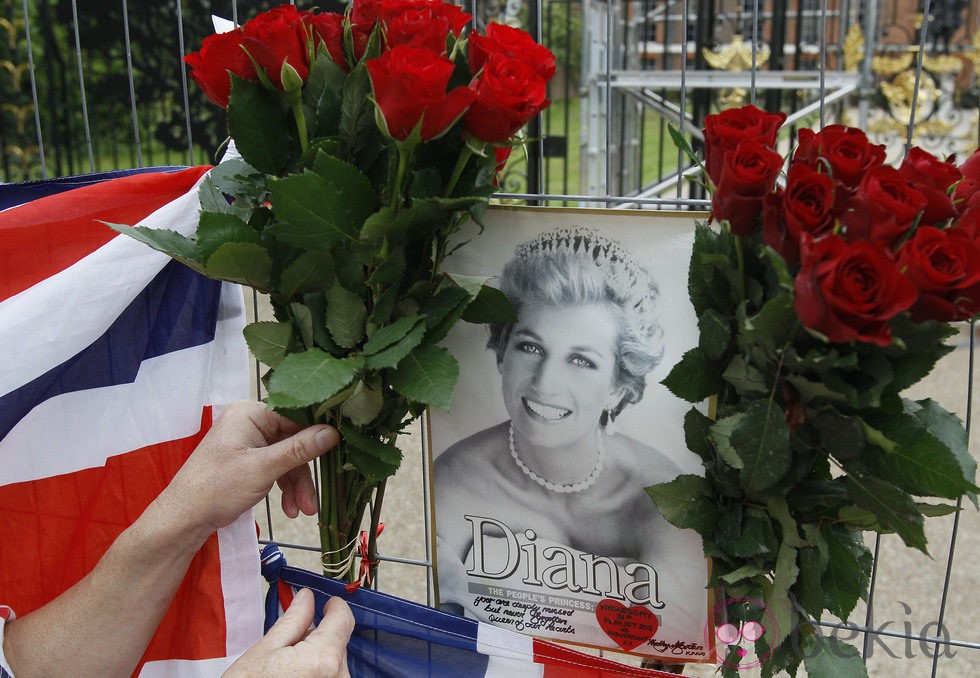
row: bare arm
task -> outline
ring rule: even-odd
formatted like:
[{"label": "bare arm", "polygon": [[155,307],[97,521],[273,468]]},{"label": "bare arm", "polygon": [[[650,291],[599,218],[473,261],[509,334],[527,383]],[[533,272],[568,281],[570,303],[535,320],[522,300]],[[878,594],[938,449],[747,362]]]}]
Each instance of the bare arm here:
[{"label": "bare arm", "polygon": [[214,530],[228,525],[263,498],[277,479],[283,490],[283,510],[289,515],[315,512],[315,497],[307,463],[336,445],[338,438],[332,427],[320,426],[303,429],[257,403],[243,402],[230,406],[202,441],[172,481],[135,522],[119,536],[90,573],[69,590],[45,606],[6,625],[3,652],[17,677],[64,675],[67,666],[74,676],[126,676],[135,669],[197,550]]}]

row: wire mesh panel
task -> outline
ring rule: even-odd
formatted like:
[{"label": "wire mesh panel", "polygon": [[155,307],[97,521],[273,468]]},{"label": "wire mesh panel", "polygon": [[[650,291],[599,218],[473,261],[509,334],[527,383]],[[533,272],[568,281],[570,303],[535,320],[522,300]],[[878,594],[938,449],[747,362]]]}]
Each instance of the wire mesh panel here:
[{"label": "wire mesh panel", "polygon": [[[554,103],[528,128],[528,154],[513,156],[502,177],[500,201],[526,204],[599,206],[614,209],[706,209],[706,195],[687,178],[695,171],[671,142],[668,125],[678,129],[700,149],[704,115],[747,103],[788,114],[780,142],[788,151],[799,129],[838,122],[861,127],[898,162],[912,143],[941,156],[965,156],[977,147],[980,88],[980,0],[474,0],[465,4],[478,28],[491,21],[523,26],[556,53],[559,67],[549,94]],[[242,21],[275,3],[196,0],[162,3],[133,0],[0,0],[0,181],[14,181],[136,166],[207,163],[224,138],[223,115],[189,82],[181,58],[211,32],[211,14]],[[961,513],[928,522],[931,558],[909,551],[895,537],[868,538],[877,558],[870,598],[847,626],[827,622],[828,630],[861,647],[872,675],[917,674],[970,677],[980,672],[977,604],[971,598],[980,577],[980,518],[969,504]],[[431,603],[430,534],[423,434],[404,440],[407,462],[388,488],[380,588]],[[974,332],[965,326],[954,351],[910,396],[933,398],[969,422],[973,397]],[[292,546],[292,564],[317,568],[316,525],[285,522],[272,500],[257,514],[264,537]],[[253,314],[266,314],[260,299],[254,299]],[[341,10],[342,5],[319,2],[321,9]]]}]

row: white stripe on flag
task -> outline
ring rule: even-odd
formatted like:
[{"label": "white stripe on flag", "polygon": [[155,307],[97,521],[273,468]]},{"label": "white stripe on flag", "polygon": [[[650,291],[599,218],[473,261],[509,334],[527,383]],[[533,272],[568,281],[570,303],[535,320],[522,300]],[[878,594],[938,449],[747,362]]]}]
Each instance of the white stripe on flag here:
[{"label": "white stripe on flag", "polygon": [[477,651],[489,657],[489,662],[485,674],[486,678],[513,678],[517,676],[532,678],[536,676],[543,676],[543,665],[534,664],[533,639],[523,635],[487,624],[479,623],[477,634]]},{"label": "white stripe on flag", "polygon": [[254,518],[250,512],[246,512],[230,525],[217,531],[221,570],[221,583],[225,614],[226,638],[226,655],[237,656],[249,648],[262,637],[264,619],[262,578],[258,574],[261,570]]},{"label": "white stripe on flag", "polygon": [[[0,302],[0,344],[4,351],[4,360],[0,362],[0,394],[5,394],[34,379],[67,360],[102,335],[115,319],[166,264],[171,258],[131,238],[119,235],[71,266],[24,291]],[[165,228],[188,234],[195,232],[198,219],[197,183],[194,189],[146,217],[140,224],[156,228]],[[52,324],[51,318],[57,309],[58,323]]]},{"label": "white stripe on flag", "polygon": [[219,658],[203,660],[164,660],[149,662],[145,664],[139,674],[139,678],[214,678],[222,674],[237,657]]},{"label": "white stripe on flag", "polygon": [[170,353],[143,362],[133,383],[73,392],[53,397],[39,404],[17,423],[0,443],[0,485],[22,482],[103,466],[108,458],[147,446],[190,436],[200,430],[202,408],[210,404],[206,374],[216,367],[211,343]]}]

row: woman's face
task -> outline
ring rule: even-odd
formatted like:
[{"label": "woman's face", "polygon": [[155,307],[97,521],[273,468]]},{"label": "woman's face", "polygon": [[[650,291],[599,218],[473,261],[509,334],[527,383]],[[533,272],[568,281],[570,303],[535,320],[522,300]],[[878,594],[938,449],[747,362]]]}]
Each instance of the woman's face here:
[{"label": "woman's face", "polygon": [[502,375],[504,403],[515,431],[526,443],[542,447],[556,447],[586,441],[593,441],[602,411],[616,406],[623,395],[616,383],[616,370],[619,329],[617,318],[609,307],[600,303],[561,307],[539,304],[526,304],[521,307],[498,366]]}]

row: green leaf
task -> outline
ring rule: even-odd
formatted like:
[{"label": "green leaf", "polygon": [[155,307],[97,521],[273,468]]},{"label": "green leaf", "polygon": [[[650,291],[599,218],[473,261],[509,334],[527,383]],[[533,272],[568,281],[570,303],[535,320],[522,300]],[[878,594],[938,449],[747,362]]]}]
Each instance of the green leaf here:
[{"label": "green leaf", "polygon": [[789,594],[791,587],[796,583],[799,573],[799,569],[797,565],[797,549],[784,542],[779,548],[773,575],[772,586],[765,599],[765,604],[774,617],[777,624],[766,626],[764,638],[767,644],[771,647],[777,646],[787,638],[794,627],[794,613]]},{"label": "green leaf", "polygon": [[402,339],[411,330],[417,325],[423,322],[426,318],[422,315],[415,315],[407,317],[401,318],[386,326],[380,328],[375,331],[364,345],[362,350],[366,354],[374,354],[388,347]]},{"label": "green leaf", "polygon": [[705,464],[712,462],[714,449],[710,443],[709,438],[710,428],[714,422],[694,406],[685,413],[684,422],[685,443],[688,449],[698,455]]},{"label": "green leaf", "polygon": [[956,417],[931,400],[916,402],[903,400],[904,410],[901,414],[876,416],[872,423],[885,436],[896,443],[892,451],[870,450],[867,456],[877,475],[911,494],[919,496],[933,496],[955,499],[968,492],[979,490],[972,482],[976,471],[976,463],[968,453],[966,432]]},{"label": "green leaf", "polygon": [[326,400],[350,384],[356,374],[364,365],[364,359],[359,357],[339,359],[315,348],[303,352],[291,353],[285,357],[272,375],[269,382],[270,400],[274,401],[275,406],[300,407],[316,404]]},{"label": "green leaf", "polygon": [[720,377],[720,371],[717,366],[708,361],[703,352],[697,348],[692,348],[683,355],[681,361],[674,365],[667,377],[661,381],[674,395],[689,402],[697,403],[718,392],[723,383]]},{"label": "green leaf", "polygon": [[312,127],[314,136],[321,137],[332,136],[339,131],[340,112],[343,85],[348,74],[335,63],[325,50],[321,50],[317,55],[311,67],[303,92],[304,103],[313,111]]},{"label": "green leaf", "polygon": [[731,443],[737,452],[744,465],[741,475],[741,482],[748,492],[760,492],[774,485],[788,471],[792,461],[790,446],[790,432],[781,409],[772,402],[767,400],[753,401],[747,409],[744,418],[737,424],[732,433]]},{"label": "green leaf", "polygon": [[290,304],[290,309],[294,324],[299,329],[301,339],[307,348],[313,348],[316,344],[314,336],[314,321],[312,311],[305,304],[298,302],[294,302]]},{"label": "green leaf", "polygon": [[819,437],[819,447],[838,460],[847,460],[860,456],[865,450],[865,435],[863,423],[859,417],[843,415],[833,408],[825,407],[820,410],[810,419]]},{"label": "green leaf", "polygon": [[822,582],[828,559],[826,552],[817,547],[809,546],[798,551],[798,560],[799,574],[794,589],[797,600],[806,612],[813,618],[819,621],[824,609],[824,593]]},{"label": "green leaf", "polygon": [[292,324],[285,322],[271,322],[261,321],[250,323],[244,327],[243,334],[247,344],[254,357],[262,363],[274,368],[278,366],[282,360],[289,352],[293,345],[294,338]]},{"label": "green leaf", "polygon": [[376,419],[383,407],[383,396],[380,379],[373,379],[368,381],[360,380],[356,382],[354,390],[350,397],[341,404],[340,409],[341,414],[357,426],[366,426]]},{"label": "green leaf", "polygon": [[462,315],[462,319],[471,323],[512,323],[517,322],[516,310],[511,302],[503,292],[493,287],[486,285],[482,285],[478,294],[466,307]]},{"label": "green leaf", "polygon": [[758,369],[746,361],[742,355],[736,354],[731,360],[722,375],[723,379],[734,387],[740,395],[762,395],[769,392],[764,374]]},{"label": "green leaf", "polygon": [[248,81],[231,74],[231,89],[227,114],[228,129],[242,158],[258,171],[270,174],[278,174],[286,165],[296,143],[295,136],[290,125],[291,119],[284,95],[280,92],[268,90],[259,83]]},{"label": "green leaf", "polygon": [[487,276],[476,276],[451,273],[447,273],[446,277],[450,279],[456,285],[466,291],[470,298],[475,298],[481,291],[489,279]]},{"label": "green leaf", "polygon": [[247,211],[229,201],[227,196],[236,194],[245,189],[245,184],[242,177],[253,176],[257,178],[261,176],[240,157],[227,160],[223,160],[209,172],[202,182],[198,194],[202,211],[235,214],[242,216],[247,216]]},{"label": "green leaf", "polygon": [[201,254],[195,241],[180,234],[173,230],[149,228],[144,226],[132,226],[103,222],[110,228],[147,245],[156,250],[162,252],[200,272],[204,271]]},{"label": "green leaf", "polygon": [[413,323],[407,332],[395,342],[367,357],[367,365],[369,369],[377,370],[385,368],[394,368],[414,349],[421,343],[426,333],[425,323],[421,321],[422,316],[412,316],[421,320]]},{"label": "green leaf", "polygon": [[448,284],[443,286],[423,304],[420,312],[426,316],[426,324],[429,342],[434,343],[441,341],[461,317],[473,297],[464,289],[454,284]]},{"label": "green leaf", "polygon": [[230,242],[220,246],[208,260],[204,273],[210,277],[243,284],[260,291],[268,291],[273,263],[268,252],[261,244]]},{"label": "green leaf", "polygon": [[906,314],[898,314],[890,322],[894,337],[902,342],[907,349],[892,358],[892,365],[894,373],[894,390],[900,391],[915,384],[930,373],[940,358],[953,351],[955,347],[942,343],[957,332],[954,324],[931,321],[920,323],[913,323]]},{"label": "green leaf", "polygon": [[731,444],[731,436],[734,429],[745,416],[742,411],[720,419],[711,424],[709,433],[710,439],[720,459],[733,468],[740,470],[744,468],[744,464],[741,458]]},{"label": "green leaf", "polygon": [[[735,527],[734,534],[726,535],[719,530],[717,541],[718,545],[727,553],[739,559],[753,558],[757,556],[767,556],[776,550],[776,542],[774,530],[770,519],[757,509],[746,511],[742,519]],[[724,520],[727,516],[724,512],[720,520]]]},{"label": "green leaf", "polygon": [[278,221],[267,229],[268,234],[293,247],[311,250],[328,248],[339,242],[354,240],[362,223],[373,210],[374,196],[369,180],[353,167],[333,158],[333,163],[321,159],[331,157],[320,153],[317,161],[335,167],[335,172],[328,177],[318,173],[306,172],[275,180],[270,186],[270,199],[273,213]]},{"label": "green leaf", "polygon": [[745,347],[755,343],[769,351],[773,351],[781,347],[788,342],[794,329],[798,323],[791,295],[787,293],[780,293],[779,295],[769,299],[755,315],[747,316],[740,314],[741,331],[739,336],[740,344]]},{"label": "green leaf", "polygon": [[768,574],[768,569],[752,563],[746,563],[746,564],[731,572],[720,576],[719,579],[726,584],[735,584],[741,581],[754,578],[760,575]]},{"label": "green leaf", "polygon": [[446,349],[432,345],[421,345],[399,362],[398,367],[391,373],[390,384],[397,391],[411,400],[449,410],[454,389],[459,376],[459,366],[454,356]]},{"label": "green leaf", "polygon": [[380,481],[395,474],[400,464],[402,457],[402,453],[396,445],[384,442],[362,432],[355,427],[341,424],[340,433],[348,448],[351,462],[366,476],[373,481]]},{"label": "green leaf", "polygon": [[675,146],[686,154],[688,158],[696,164],[700,164],[700,160],[694,151],[688,139],[682,135],[679,129],[672,124],[668,124],[668,131]]},{"label": "green leaf", "polygon": [[301,253],[282,273],[279,286],[281,294],[288,298],[298,294],[303,294],[316,291],[324,291],[329,288],[334,279],[334,267],[332,254],[326,250],[312,250]]},{"label": "green leaf", "polygon": [[729,317],[712,308],[705,311],[698,319],[698,324],[700,332],[699,347],[704,354],[709,360],[714,361],[720,360],[731,342],[732,333],[731,322]]},{"label": "green leaf", "polygon": [[341,347],[348,348],[355,346],[363,336],[367,311],[363,301],[358,295],[341,286],[338,280],[326,291],[325,298],[327,302],[326,315],[326,326],[333,340]]},{"label": "green leaf", "polygon": [[710,497],[710,488],[707,480],[700,476],[689,474],[682,474],[670,481],[644,488],[666,520],[675,526],[684,529],[691,528],[704,535],[713,533],[718,516],[716,507]]},{"label": "green leaf", "polygon": [[232,214],[213,212],[201,212],[196,237],[202,260],[206,262],[220,246],[228,242],[253,243],[260,244],[259,234],[243,220]]},{"label": "green leaf", "polygon": [[845,480],[848,492],[855,504],[872,512],[885,529],[892,530],[900,536],[907,545],[927,553],[926,540],[923,529],[923,518],[910,494],[887,482],[872,476],[850,473]]},{"label": "green leaf", "polygon": [[796,548],[804,548],[806,545],[798,530],[797,523],[790,513],[788,504],[785,498],[781,496],[773,496],[767,500],[768,513],[780,524],[782,535],[782,542]]},{"label": "green leaf", "polygon": [[695,239],[690,262],[688,276],[689,297],[698,316],[710,308],[715,308],[723,313],[732,313],[738,301],[737,261],[734,236],[726,230],[716,231],[700,222],[695,228]]},{"label": "green leaf", "polygon": [[858,599],[866,596],[873,558],[871,553],[863,543],[860,530],[839,526],[823,528],[821,532],[825,540],[827,551],[826,567],[821,578],[821,585],[824,595],[824,607],[834,615],[846,620],[854,608]]},{"label": "green leaf", "polygon": [[846,643],[833,636],[821,636],[813,633],[804,637],[803,646],[804,665],[808,675],[817,678],[829,677],[836,678],[868,678],[867,669],[858,650]]}]

